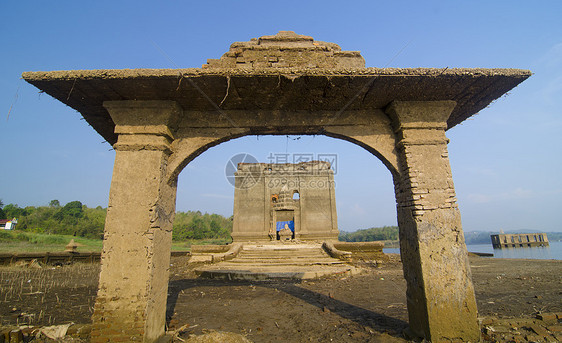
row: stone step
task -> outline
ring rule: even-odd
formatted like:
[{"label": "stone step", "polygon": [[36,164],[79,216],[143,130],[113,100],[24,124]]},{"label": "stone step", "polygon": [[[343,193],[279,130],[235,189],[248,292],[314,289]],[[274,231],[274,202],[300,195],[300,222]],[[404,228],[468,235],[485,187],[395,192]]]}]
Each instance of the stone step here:
[{"label": "stone step", "polygon": [[249,251],[266,252],[270,252],[275,251],[273,252],[278,252],[289,251],[287,252],[296,251],[321,251],[325,250],[320,247],[313,247],[315,248],[297,249],[251,249],[243,248],[242,251]]},{"label": "stone step", "polygon": [[318,262],[317,262],[312,263],[285,263],[273,264],[253,263],[255,264],[247,263],[243,264],[239,263],[232,263],[226,264],[219,266],[222,268],[230,268],[247,270],[251,270],[256,268],[267,267],[283,267],[289,270],[293,267],[321,266],[336,266],[347,265],[343,263]]},{"label": "stone step", "polygon": [[280,252],[287,251],[323,251],[322,246],[318,245],[311,245],[303,247],[289,246],[282,246],[270,245],[272,246],[252,247],[244,246],[242,250],[243,251],[271,252],[272,251]]},{"label": "stone step", "polygon": [[282,257],[268,256],[240,256],[233,259],[242,261],[247,260],[265,261],[263,262],[272,261],[290,261],[313,260],[332,260],[332,258],[327,256],[286,256]]},{"label": "stone step", "polygon": [[325,252],[320,244],[274,244],[245,244],[239,254],[231,260],[211,265],[204,266],[196,270],[197,274],[204,277],[249,280],[262,280],[274,278],[292,278],[301,279],[314,278],[329,275],[350,273],[356,269],[340,260],[332,258]]},{"label": "stone step", "polygon": [[291,247],[287,247],[279,246],[281,247],[274,246],[270,247],[252,248],[244,246],[242,250],[245,251],[315,251],[322,250],[324,249],[320,246],[311,246],[303,248]]},{"label": "stone step", "polygon": [[250,251],[252,252],[246,251],[242,251],[237,255],[240,256],[322,256],[327,255],[325,252],[321,251],[301,251],[281,252],[277,251],[267,252],[269,253]]},{"label": "stone step", "polygon": [[240,254],[236,257],[257,258],[284,258],[301,257],[308,258],[325,257],[329,258],[329,255],[325,254],[268,254]]},{"label": "stone step", "polygon": [[301,252],[305,253],[316,252],[321,252],[325,251],[321,248],[309,248],[307,249],[242,249],[241,252],[262,253],[288,253]]},{"label": "stone step", "polygon": [[242,255],[235,258],[236,259],[247,259],[268,260],[288,260],[297,259],[295,260],[304,259],[332,259],[331,257],[323,255],[319,255],[299,256],[265,256],[261,255],[249,256]]},{"label": "stone step", "polygon": [[255,267],[251,269],[239,268],[229,268],[225,266],[213,265],[206,267],[194,271],[201,277],[214,278],[233,280],[252,280],[285,279],[310,279],[332,275],[338,275],[342,276],[357,273],[358,269],[348,265],[326,266],[293,266],[289,268],[285,266]]},{"label": "stone step", "polygon": [[261,256],[240,256],[233,259],[240,261],[246,261],[250,260],[255,261],[261,261],[265,262],[272,261],[294,261],[315,260],[334,260],[330,257],[326,256],[295,256],[289,257],[287,256],[283,257]]},{"label": "stone step", "polygon": [[346,264],[342,261],[322,260],[314,260],[292,261],[280,261],[274,262],[254,261],[250,260],[246,261],[240,261],[231,260],[223,263],[228,263],[228,265],[236,265],[241,266],[245,265],[250,266],[287,266],[296,265],[300,266],[315,265],[320,265],[318,264],[327,265],[331,265]]}]

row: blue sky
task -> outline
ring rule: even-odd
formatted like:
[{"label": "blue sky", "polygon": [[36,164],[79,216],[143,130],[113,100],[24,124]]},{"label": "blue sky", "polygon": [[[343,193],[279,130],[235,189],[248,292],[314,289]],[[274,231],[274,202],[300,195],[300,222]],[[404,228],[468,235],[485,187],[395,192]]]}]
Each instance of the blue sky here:
[{"label": "blue sky", "polygon": [[[233,42],[289,30],[338,44],[345,50],[360,50],[369,67],[494,67],[530,69],[535,75],[471,119],[448,131],[451,165],[465,230],[525,230],[562,231],[560,220],[562,189],[562,134],[562,2],[558,1],[365,1],[349,2],[333,1],[238,2],[140,1],[5,1],[0,2],[0,37],[3,49],[0,55],[0,143],[3,158],[0,170],[0,198],[6,204],[45,205],[54,198],[64,203],[77,199],[89,206],[107,205],[114,153],[77,113],[20,79],[22,71],[97,69],[199,67],[209,58],[219,58]],[[240,138],[212,148],[188,165],[179,178],[177,210],[200,210],[228,215],[232,213],[233,189],[224,177],[224,167],[231,156],[241,152],[250,153],[266,163],[269,153],[333,153],[338,155],[336,190],[339,228],[348,231],[375,226],[396,224],[395,202],[390,174],[378,159],[351,143],[324,137],[265,137]]]}]

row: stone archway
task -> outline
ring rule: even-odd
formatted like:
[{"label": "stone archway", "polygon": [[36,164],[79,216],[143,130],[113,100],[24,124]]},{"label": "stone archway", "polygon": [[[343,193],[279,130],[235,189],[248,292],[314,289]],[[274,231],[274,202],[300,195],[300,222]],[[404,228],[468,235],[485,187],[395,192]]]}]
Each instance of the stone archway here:
[{"label": "stone archway", "polygon": [[479,340],[477,312],[467,256],[448,158],[445,131],[474,114],[528,77],[529,71],[508,69],[388,69],[366,68],[359,52],[342,51],[336,44],[320,42],[291,32],[281,32],[276,35],[233,44],[220,60],[211,60],[200,69],[158,70],[112,70],[23,73],[24,79],[77,110],[116,149],[116,154],[106,223],[99,288],[93,318],[92,343],[119,339],[153,342],[164,334],[172,222],[175,210],[177,176],[186,164],[210,147],[233,138],[253,134],[322,134],[347,140],[366,148],[381,160],[391,172],[394,179],[402,256],[406,281],[410,328],[414,334],[432,341]]}]

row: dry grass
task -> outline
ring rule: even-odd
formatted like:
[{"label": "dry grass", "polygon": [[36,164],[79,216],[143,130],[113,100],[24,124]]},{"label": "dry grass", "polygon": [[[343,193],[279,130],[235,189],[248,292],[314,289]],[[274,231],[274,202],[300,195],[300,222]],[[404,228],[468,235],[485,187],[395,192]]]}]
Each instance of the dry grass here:
[{"label": "dry grass", "polygon": [[36,263],[26,266],[0,266],[0,325],[5,324],[51,325],[57,323],[71,321],[84,317],[87,321],[93,312],[93,305],[98,281],[99,265],[78,263],[62,267],[40,266]]}]

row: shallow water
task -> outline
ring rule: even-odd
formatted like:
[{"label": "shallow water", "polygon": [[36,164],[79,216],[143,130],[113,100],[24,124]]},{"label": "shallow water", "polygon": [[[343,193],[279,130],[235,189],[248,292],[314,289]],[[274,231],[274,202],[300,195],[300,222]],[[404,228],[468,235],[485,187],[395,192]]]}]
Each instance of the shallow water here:
[{"label": "shallow water", "polygon": [[[467,245],[468,252],[489,253],[493,253],[495,258],[506,258],[529,259],[551,259],[562,260],[562,242],[558,241],[554,241],[547,247],[530,247],[514,248],[494,249],[491,244],[477,244]],[[386,253],[398,253],[400,252],[398,248],[385,248],[382,250]]]}]

